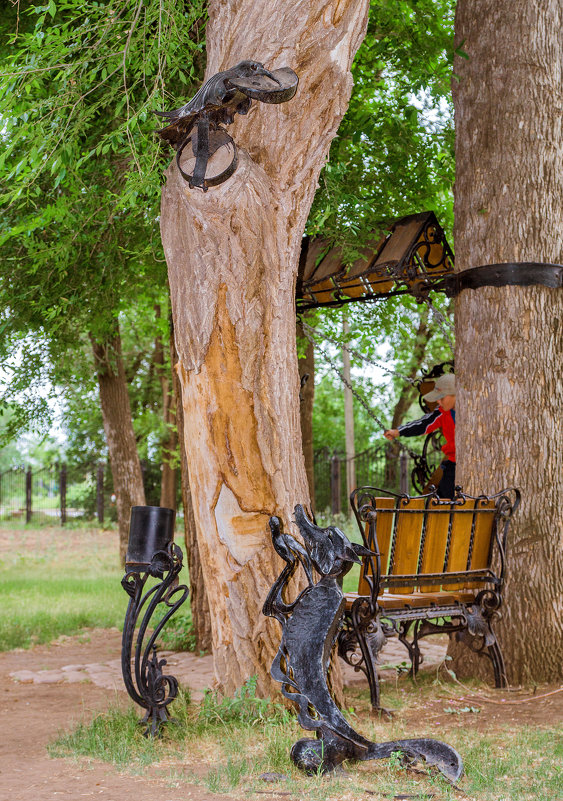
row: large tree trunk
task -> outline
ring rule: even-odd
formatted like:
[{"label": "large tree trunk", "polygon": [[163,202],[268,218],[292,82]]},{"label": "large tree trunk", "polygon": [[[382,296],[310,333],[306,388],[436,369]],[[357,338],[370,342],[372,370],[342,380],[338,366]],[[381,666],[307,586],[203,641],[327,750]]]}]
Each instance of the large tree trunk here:
[{"label": "large tree trunk", "polygon": [[112,340],[102,343],[91,340],[97,373],[104,428],[112,473],[117,510],[120,556],[122,564],[124,564],[128,541],[130,514],[131,507],[135,505],[145,505],[145,497],[142,474],[132,422],[130,402],[122,357],[120,336],[118,332]]},{"label": "large tree trunk", "polygon": [[190,603],[192,619],[192,628],[195,639],[195,648],[197,652],[211,650],[211,626],[209,605],[203,575],[196,529],[196,525],[189,479],[189,471],[186,453],[183,410],[180,383],[176,368],[178,359],[172,330],[170,347],[175,403],[177,432],[180,448],[181,483],[182,501],[184,513],[184,538],[190,585]]},{"label": "large tree trunk", "polygon": [[[306,348],[304,356],[298,360],[298,365],[300,384],[300,420],[303,452],[308,485],[311,508],[315,510],[314,440],[313,433],[314,383],[315,373],[315,357],[313,343],[306,339]],[[304,339],[303,328],[299,320],[297,326],[297,336]],[[309,376],[302,385],[304,376]]]},{"label": "large tree trunk", "polygon": [[259,692],[269,695],[274,689],[268,671],[280,641],[279,625],[260,614],[263,601],[282,565],[273,550],[268,529],[269,516],[276,513],[290,529],[294,504],[309,501],[300,436],[297,358],[295,340],[295,283],[301,239],[320,170],[351,94],[350,65],[367,27],[368,0],[313,1],[305,4],[282,0],[274,5],[245,0],[236,3],[212,0],[207,30],[208,62],[206,78],[237,63],[243,57],[256,59],[271,69],[288,64],[301,76],[298,93],[292,101],[279,107],[256,104],[248,118],[239,118],[231,131],[240,147],[238,171],[226,183],[206,193],[190,189],[172,164],[163,193],[161,228],[169,273],[184,410],[185,436],[202,564],[210,603],[215,671],[221,689],[230,693],[253,674],[257,674]]},{"label": "large tree trunk", "polygon": [[[512,484],[522,489],[523,502],[511,529],[508,547],[508,574],[501,620],[497,628],[511,682],[559,679],[563,674],[563,386],[560,375],[563,362],[563,291],[538,286],[510,287],[464,290],[456,302],[457,447],[458,467],[456,478],[470,493],[492,493]],[[500,262],[563,262],[563,141],[561,129],[561,82],[563,9],[560,0],[459,0],[456,17],[456,42],[469,58],[456,57],[454,91],[456,130],[455,241],[457,270]],[[461,672],[468,652],[456,652],[455,670]]]}]

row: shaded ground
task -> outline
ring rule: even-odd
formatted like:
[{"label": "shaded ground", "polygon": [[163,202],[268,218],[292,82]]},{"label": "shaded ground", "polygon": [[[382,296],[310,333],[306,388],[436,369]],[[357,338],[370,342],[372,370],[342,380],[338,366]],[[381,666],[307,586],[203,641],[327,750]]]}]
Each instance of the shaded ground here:
[{"label": "shaded ground", "polygon": [[[0,739],[0,801],[46,801],[94,797],[106,801],[181,801],[222,799],[231,801],[233,795],[210,793],[204,786],[162,779],[163,765],[146,768],[142,776],[123,774],[108,764],[88,760],[50,759],[46,747],[60,732],[69,730],[82,721],[89,722],[96,713],[107,710],[110,704],[129,705],[120,670],[121,635],[117,629],[96,629],[79,636],[61,637],[51,645],[37,645],[30,649],[0,653],[0,689],[3,730]],[[447,740],[447,733],[463,728],[489,733],[497,731],[502,741],[504,727],[549,727],[563,721],[563,693],[556,687],[538,687],[534,698],[528,701],[531,691],[464,690],[451,681],[429,689],[429,677],[436,674],[445,654],[446,640],[434,638],[424,641],[425,661],[421,677],[422,691],[405,678],[398,678],[395,669],[383,670],[388,685],[396,685],[396,692],[408,699],[397,716],[408,736],[433,736]],[[0,528],[0,559],[9,571],[31,561],[42,571],[71,558],[73,566],[97,562],[108,567],[116,552],[116,532],[50,529],[18,531]],[[169,672],[190,688],[195,701],[213,681],[211,658],[184,654],[167,654]],[[346,668],[345,679],[351,703],[359,713],[355,725],[362,730],[367,712],[366,694],[355,691],[365,685],[362,675]],[[394,665],[406,662],[406,651],[395,641],[387,645],[382,655],[381,664]],[[288,794],[265,784],[256,799],[277,799]],[[210,766],[192,763],[185,768],[192,777],[206,775]],[[387,739],[386,728],[379,725],[376,739]],[[112,569],[118,582],[120,571],[116,564]],[[184,772],[181,764],[173,766],[177,774]]]},{"label": "shaded ground", "polygon": [[122,775],[112,767],[102,763],[49,758],[45,747],[62,730],[70,729],[82,719],[89,720],[96,711],[106,710],[110,702],[126,705],[129,699],[125,692],[99,687],[91,680],[70,683],[66,681],[34,683],[17,681],[9,674],[22,671],[54,671],[71,664],[97,664],[119,659],[120,636],[118,631],[94,631],[85,637],[65,638],[55,644],[0,654],[0,685],[2,689],[1,711],[3,723],[3,734],[0,744],[0,798],[12,801],[45,801],[55,799],[79,799],[91,797],[105,801],[123,801],[130,798],[136,801],[183,801],[191,798],[206,801],[228,797],[210,793],[200,786],[184,785],[180,788],[168,786],[161,780],[151,780],[149,769],[144,777]]},{"label": "shaded ground", "polygon": [[[172,786],[147,770],[143,777],[126,775],[103,763],[49,758],[46,747],[59,731],[70,729],[82,719],[90,720],[95,712],[106,710],[111,702],[127,705],[128,697],[123,690],[119,671],[120,633],[116,630],[95,630],[83,636],[63,638],[52,644],[0,654],[0,679],[2,690],[2,716],[4,732],[0,746],[2,798],[18,801],[95,797],[107,801],[121,801],[130,797],[138,801],[185,801],[192,798],[204,801],[221,798],[228,801],[229,796],[212,794],[199,785]],[[421,718],[428,733],[470,725],[482,731],[508,724],[535,726],[563,720],[563,692],[523,703],[505,703],[519,700],[530,693],[484,690],[459,697],[454,685],[446,685],[439,698],[415,700],[416,690],[405,684],[404,692],[409,694],[409,706],[400,713],[406,725],[420,726]],[[171,654],[169,658],[170,671],[194,689],[196,695],[212,683],[211,658]],[[395,645],[385,653],[388,662],[399,654]],[[268,793],[267,785],[260,798],[279,798],[279,792]],[[542,688],[537,695],[549,692],[551,688]]]}]

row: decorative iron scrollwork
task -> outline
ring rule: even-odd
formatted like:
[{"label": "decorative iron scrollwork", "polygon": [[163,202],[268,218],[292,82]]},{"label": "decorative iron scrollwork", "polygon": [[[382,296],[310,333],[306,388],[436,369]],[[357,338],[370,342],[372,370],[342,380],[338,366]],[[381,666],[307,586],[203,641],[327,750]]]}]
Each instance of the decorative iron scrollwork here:
[{"label": "decorative iron scrollwork", "polygon": [[[302,738],[293,745],[290,756],[295,765],[309,774],[325,773],[333,770],[346,759],[366,760],[387,758],[394,753],[401,753],[406,761],[424,760],[430,765],[434,765],[450,780],[455,782],[463,773],[463,763],[458,753],[448,745],[432,739],[411,739],[380,743],[371,742],[355,731],[346,720],[330,695],[327,684],[327,674],[331,655],[340,627],[346,603],[341,588],[342,579],[354,563],[373,553],[367,548],[350,542],[337,527],[320,528],[309,520],[302,506],[298,505],[293,512],[306,548],[283,531],[282,522],[276,517],[270,518],[273,547],[287,564],[270,590],[263,609],[264,614],[274,617],[283,625],[280,647],[272,665],[271,674],[282,686],[282,694],[297,705],[299,722],[304,729],[315,732],[317,739]],[[309,582],[292,603],[283,599],[289,580],[301,564]],[[312,566],[322,578],[315,584],[312,579]],[[369,611],[358,610],[358,616],[366,616]]]},{"label": "decorative iron scrollwork", "polygon": [[[153,112],[169,121],[166,127],[158,131],[160,137],[175,148],[178,169],[191,188],[197,187],[205,191],[226,181],[236,170],[238,163],[237,147],[233,139],[222,126],[230,125],[237,114],[246,115],[254,99],[271,104],[278,104],[290,100],[297,90],[298,78],[294,71],[285,67],[270,72],[257,61],[242,61],[237,65],[210,78],[189,102],[180,108],[169,112]],[[232,149],[231,161],[220,173],[212,176],[207,175],[208,161],[220,148],[226,146]],[[185,149],[190,143],[195,162],[192,175],[182,168],[181,158]]]},{"label": "decorative iron scrollwork", "polygon": [[[167,707],[178,695],[178,683],[175,677],[162,673],[167,660],[158,658],[156,646],[157,639],[167,622],[186,599],[189,592],[187,586],[178,584],[183,556],[180,548],[172,542],[174,527],[175,511],[166,508],[137,506],[132,508],[128,550],[126,560],[126,573],[120,582],[130,598],[125,618],[122,640],[121,660],[124,683],[131,698],[147,712],[141,723],[146,723],[145,735],[154,737],[158,734],[161,726],[169,718]],[[154,614],[161,603],[168,609],[151,631],[150,624]],[[145,586],[150,576],[161,581],[145,591]]]}]

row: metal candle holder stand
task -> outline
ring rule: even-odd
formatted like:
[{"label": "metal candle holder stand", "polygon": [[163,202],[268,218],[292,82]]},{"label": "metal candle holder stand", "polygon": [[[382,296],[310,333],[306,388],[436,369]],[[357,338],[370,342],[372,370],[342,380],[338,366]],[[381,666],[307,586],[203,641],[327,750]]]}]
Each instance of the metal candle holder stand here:
[{"label": "metal candle holder stand", "polygon": [[[123,679],[130,697],[147,712],[140,723],[147,724],[144,735],[154,737],[158,735],[162,724],[169,719],[167,707],[178,695],[178,682],[175,677],[163,673],[162,669],[166,664],[166,660],[158,658],[156,647],[157,638],[170,618],[187,598],[189,591],[187,585],[180,585],[178,575],[182,568],[182,550],[173,543],[175,511],[162,507],[134,506],[131,511],[129,541],[125,566],[126,572],[121,584],[130,597],[123,629],[121,658]],[[169,609],[151,632],[149,625],[154,612],[162,602]],[[145,586],[149,576],[162,579],[146,591]],[[134,672],[132,668],[132,658],[134,662]]]}]

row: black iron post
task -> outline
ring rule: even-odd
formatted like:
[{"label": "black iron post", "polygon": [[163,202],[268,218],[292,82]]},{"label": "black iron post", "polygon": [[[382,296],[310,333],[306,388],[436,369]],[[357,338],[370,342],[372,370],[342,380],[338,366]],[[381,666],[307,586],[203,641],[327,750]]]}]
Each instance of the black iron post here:
[{"label": "black iron post", "polygon": [[97,467],[96,501],[98,523],[102,525],[104,521],[104,465],[100,462]]},{"label": "black iron post", "polygon": [[28,466],[26,473],[25,487],[26,489],[26,523],[29,523],[31,521],[32,513],[32,473],[31,466]]},{"label": "black iron post", "polygon": [[[124,576],[121,583],[130,597],[123,630],[121,659],[123,679],[130,697],[147,712],[141,723],[146,723],[145,735],[153,737],[158,734],[162,724],[169,719],[167,708],[178,694],[178,683],[175,677],[163,674],[162,669],[167,661],[157,657],[156,641],[165,624],[188,596],[188,587],[178,583],[178,575],[182,567],[182,550],[173,543],[175,515],[174,510],[161,507],[135,506],[131,511],[129,539]],[[148,635],[149,623],[160,602],[169,608]],[[149,576],[162,580],[145,591],[145,585]]]},{"label": "black iron post", "polygon": [[61,525],[64,525],[66,522],[66,501],[67,479],[67,471],[66,464],[62,464],[60,469],[59,476],[60,502],[60,515]]}]

